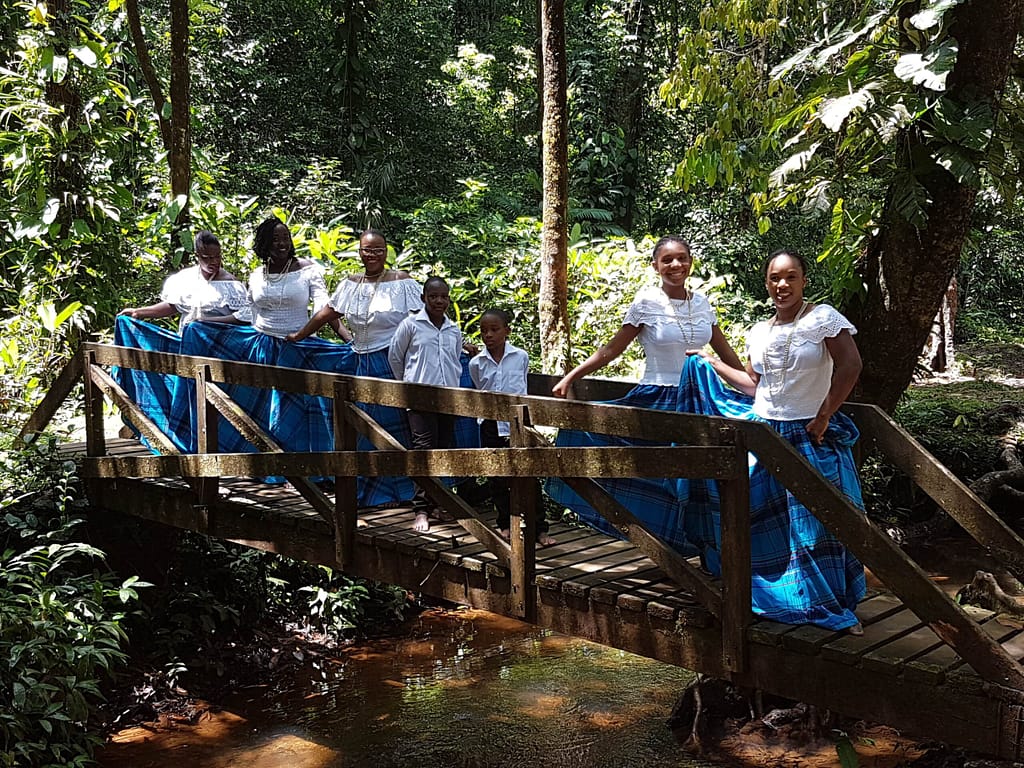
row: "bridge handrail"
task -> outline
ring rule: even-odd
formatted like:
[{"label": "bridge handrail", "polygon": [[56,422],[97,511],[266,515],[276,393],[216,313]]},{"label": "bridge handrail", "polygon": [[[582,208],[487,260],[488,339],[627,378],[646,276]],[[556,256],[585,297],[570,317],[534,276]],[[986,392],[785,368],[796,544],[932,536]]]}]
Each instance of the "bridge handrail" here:
[{"label": "bridge handrail", "polygon": [[[593,431],[678,442],[683,437],[692,444],[708,446],[745,446],[831,531],[926,623],[987,681],[1024,690],[1024,676],[1019,665],[953,601],[943,593],[905,553],[771,428],[764,424],[609,405],[425,386],[310,371],[152,352],[88,343],[81,349],[91,366],[71,363],[58,379],[63,389],[70,393],[76,370],[106,364],[135,368],[334,397],[342,385],[349,400],[504,420],[527,418],[531,423],[573,428],[584,422]],[[736,598],[726,600],[729,618],[723,617],[723,636],[731,636],[742,654],[742,632],[749,620],[749,549],[748,531],[736,530],[743,525],[733,509],[723,523],[725,589],[747,589],[746,605],[740,610]],[[506,449],[487,449],[494,462],[508,461],[508,476],[521,476],[511,457],[528,449],[521,447]],[[408,471],[433,452],[417,452],[419,460],[411,454],[391,459]],[[56,406],[50,401],[41,415],[33,414],[29,421],[35,429]],[[742,670],[742,659],[733,659],[726,666],[736,671]],[[206,454],[199,463],[217,464],[222,459]],[[748,573],[739,582],[731,576],[746,569]],[[476,467],[462,463],[462,472],[475,472]],[[88,412],[90,395],[90,377],[86,377]],[[124,460],[107,458],[103,462],[116,465]],[[185,457],[162,457],[183,463]]]}]

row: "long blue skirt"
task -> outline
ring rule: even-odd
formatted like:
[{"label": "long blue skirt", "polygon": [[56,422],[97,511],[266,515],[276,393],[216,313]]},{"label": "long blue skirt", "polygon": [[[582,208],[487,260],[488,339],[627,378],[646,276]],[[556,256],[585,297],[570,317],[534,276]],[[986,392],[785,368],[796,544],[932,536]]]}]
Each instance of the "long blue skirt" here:
[{"label": "long blue skirt", "polygon": [[[191,418],[188,408],[175,410],[172,406],[176,398],[187,397],[193,381],[181,377],[117,367],[112,371],[113,377],[132,401],[136,403],[160,431],[167,435],[181,452],[190,452],[194,443]],[[158,326],[122,315],[115,318],[115,344],[148,351],[179,353],[181,346],[181,336]],[[138,428],[125,416],[124,422],[136,435],[141,437]],[[141,438],[143,443],[154,452],[159,453],[145,438]]]},{"label": "long blue skirt", "polygon": [[[361,506],[374,506],[411,500],[415,494],[415,486],[408,477],[378,477],[374,478],[359,478],[359,502]],[[407,448],[411,448],[411,436],[405,411],[397,408],[369,403],[359,403],[358,406]],[[364,354],[356,354],[356,375],[395,380],[388,361],[388,349]],[[479,448],[479,432],[475,418],[457,417],[455,423],[455,448]],[[473,384],[468,369],[468,356],[463,353],[461,357],[462,367],[460,386],[472,388]],[[374,446],[367,438],[360,436],[357,441],[357,450],[373,450]],[[462,478],[440,478],[449,486],[457,484]]]},{"label": "long blue skirt", "polygon": [[[752,601],[754,613],[775,621],[792,624],[810,623],[835,631],[858,623],[853,610],[865,594],[864,566],[752,455],[750,465]],[[751,399],[725,387],[706,360],[691,356],[684,367],[679,388],[680,410],[767,423],[796,448],[817,470],[859,508],[864,508],[858,476],[851,449],[860,435],[848,416],[838,413],[832,416],[822,445],[816,445],[805,431],[808,420],[790,421],[765,420],[755,416],[749,408]],[[717,484],[707,480],[678,480],[677,493],[685,511],[687,537],[701,548],[707,568],[720,575],[721,534]]]},{"label": "long blue skirt", "polygon": [[[670,479],[648,478],[604,478],[595,481],[628,510],[650,531],[681,553],[692,555],[695,549],[687,542],[683,522],[683,509],[676,496],[675,481]],[[580,521],[598,530],[621,539],[622,533],[558,478],[547,478],[544,486],[545,492],[557,503],[574,511]],[[676,411],[678,395],[676,386],[636,385],[623,397],[606,404],[646,408],[665,411]],[[657,443],[638,439],[574,430],[562,430],[558,432],[555,444],[560,447],[595,447],[657,445]]]}]

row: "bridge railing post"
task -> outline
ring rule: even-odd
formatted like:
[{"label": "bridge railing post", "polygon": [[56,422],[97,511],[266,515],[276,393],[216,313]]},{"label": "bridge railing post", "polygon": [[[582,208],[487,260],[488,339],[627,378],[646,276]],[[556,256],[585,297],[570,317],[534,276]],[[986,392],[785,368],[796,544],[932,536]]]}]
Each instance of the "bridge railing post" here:
[{"label": "bridge railing post", "polygon": [[88,350],[85,354],[84,367],[84,408],[86,439],[86,451],[88,456],[102,456],[106,454],[103,409],[104,397],[102,388],[98,385],[94,376],[96,365],[94,352]]},{"label": "bridge railing post", "polygon": [[[511,548],[510,565],[514,612],[518,617],[531,622],[536,621],[536,541],[539,511],[541,502],[539,487],[534,477],[510,477],[510,527],[509,531]],[[514,448],[530,447],[531,443],[527,430],[531,422],[527,405],[516,405],[510,424],[510,446]]]},{"label": "bridge railing post", "polygon": [[[197,367],[194,378],[195,382],[197,421],[196,425],[197,453],[202,454],[216,453],[218,449],[218,412],[207,396],[207,384],[213,380],[209,364]],[[219,477],[205,477],[196,479],[195,487],[200,505],[209,505],[216,501],[218,495]]]},{"label": "bridge railing post", "polygon": [[746,637],[751,615],[751,578],[750,496],[747,452],[742,433],[731,427],[724,429],[735,449],[733,478],[719,481],[722,552],[722,652],[723,666],[731,672],[739,674],[746,670]]},{"label": "bridge railing post", "polygon": [[[335,476],[334,527],[335,554],[339,567],[343,570],[351,565],[353,561],[358,499],[357,478],[353,476]],[[356,451],[357,432],[346,416],[351,401],[349,384],[344,381],[335,381],[334,386],[332,413],[334,435],[334,451]]]}]

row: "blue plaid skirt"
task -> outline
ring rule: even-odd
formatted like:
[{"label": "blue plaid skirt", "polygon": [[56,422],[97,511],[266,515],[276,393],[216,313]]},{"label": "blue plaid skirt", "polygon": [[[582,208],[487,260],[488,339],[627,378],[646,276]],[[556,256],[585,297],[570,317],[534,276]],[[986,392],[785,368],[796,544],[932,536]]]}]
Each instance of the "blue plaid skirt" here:
[{"label": "blue plaid skirt", "polygon": [[[858,623],[853,610],[865,594],[864,567],[822,524],[779,483],[763,464],[751,455],[750,474],[752,574],[752,600],[754,613],[779,622],[794,624],[810,623],[837,631]],[[851,449],[860,435],[848,416],[838,413],[832,416],[821,447],[813,442],[805,430],[809,420],[780,421],[760,419],[751,412],[752,399],[726,387],[705,360],[691,356],[681,373],[679,409],[705,415],[744,419],[768,424],[795,447],[816,469],[859,508],[864,508],[858,476]],[[716,575],[720,574],[721,537],[718,486],[713,480],[678,480],[676,493],[683,508],[687,537],[702,550],[707,567]]]},{"label": "blue plaid skirt", "polygon": [[[652,478],[606,478],[595,481],[636,517],[651,532],[681,553],[692,555],[695,550],[687,541],[683,523],[683,508],[676,497],[675,480]],[[625,537],[617,529],[558,478],[548,478],[544,485],[545,492],[560,505],[575,512],[580,521],[598,530],[621,539]],[[665,411],[676,411],[678,396],[676,387],[639,384],[622,397],[607,404],[646,408]],[[556,438],[555,446],[582,447],[636,446],[659,444],[650,441],[582,431],[561,429]]]},{"label": "blue plaid skirt", "polygon": [[[188,397],[188,393],[194,391],[193,380],[181,377],[115,367],[111,374],[131,400],[137,404],[161,432],[168,436],[180,451],[189,452],[194,444],[191,416],[188,408],[175,410],[172,405],[176,398]],[[114,344],[149,351],[180,353],[181,335],[152,324],[125,316],[116,316]],[[137,436],[141,436],[138,430],[125,416],[123,421]],[[155,453],[159,453],[143,437],[142,442]]]},{"label": "blue plaid skirt", "polygon": [[[361,506],[372,506],[411,500],[415,494],[415,486],[407,477],[378,477],[374,478],[359,478],[359,502]],[[405,411],[397,408],[375,404],[359,403],[358,406],[407,448],[411,448],[411,436]],[[356,354],[356,375],[394,380],[388,358],[388,349],[364,354]],[[455,446],[461,448],[479,447],[479,431],[475,418],[457,417],[455,424]],[[461,356],[462,368],[460,386],[473,388],[472,380],[468,371],[468,355]],[[373,450],[375,446],[367,439],[361,436],[357,440],[357,450]],[[457,484],[462,478],[440,478],[449,486]]]}]

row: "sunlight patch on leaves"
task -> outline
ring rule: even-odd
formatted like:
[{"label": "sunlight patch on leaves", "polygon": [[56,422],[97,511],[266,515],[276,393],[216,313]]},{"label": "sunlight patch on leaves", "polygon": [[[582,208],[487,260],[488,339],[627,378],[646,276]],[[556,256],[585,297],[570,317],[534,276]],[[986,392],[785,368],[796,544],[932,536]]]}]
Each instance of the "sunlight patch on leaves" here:
[{"label": "sunlight patch on leaves", "polygon": [[788,158],[771,173],[770,178],[770,184],[774,187],[780,187],[788,175],[797,171],[804,170],[807,166],[817,150],[820,146],[821,142],[815,142],[803,150],[795,153]]},{"label": "sunlight patch on leaves", "polygon": [[822,105],[819,111],[818,116],[821,123],[834,132],[840,131],[846,119],[855,112],[864,110],[871,105],[874,99],[872,92],[875,86],[871,82],[860,89],[837,98],[827,99]]},{"label": "sunlight patch on leaves", "polygon": [[922,53],[906,53],[900,56],[893,70],[895,75],[902,80],[936,91],[944,91],[946,87],[946,79],[956,62],[958,47],[954,40],[946,40],[939,45],[930,48]]}]

